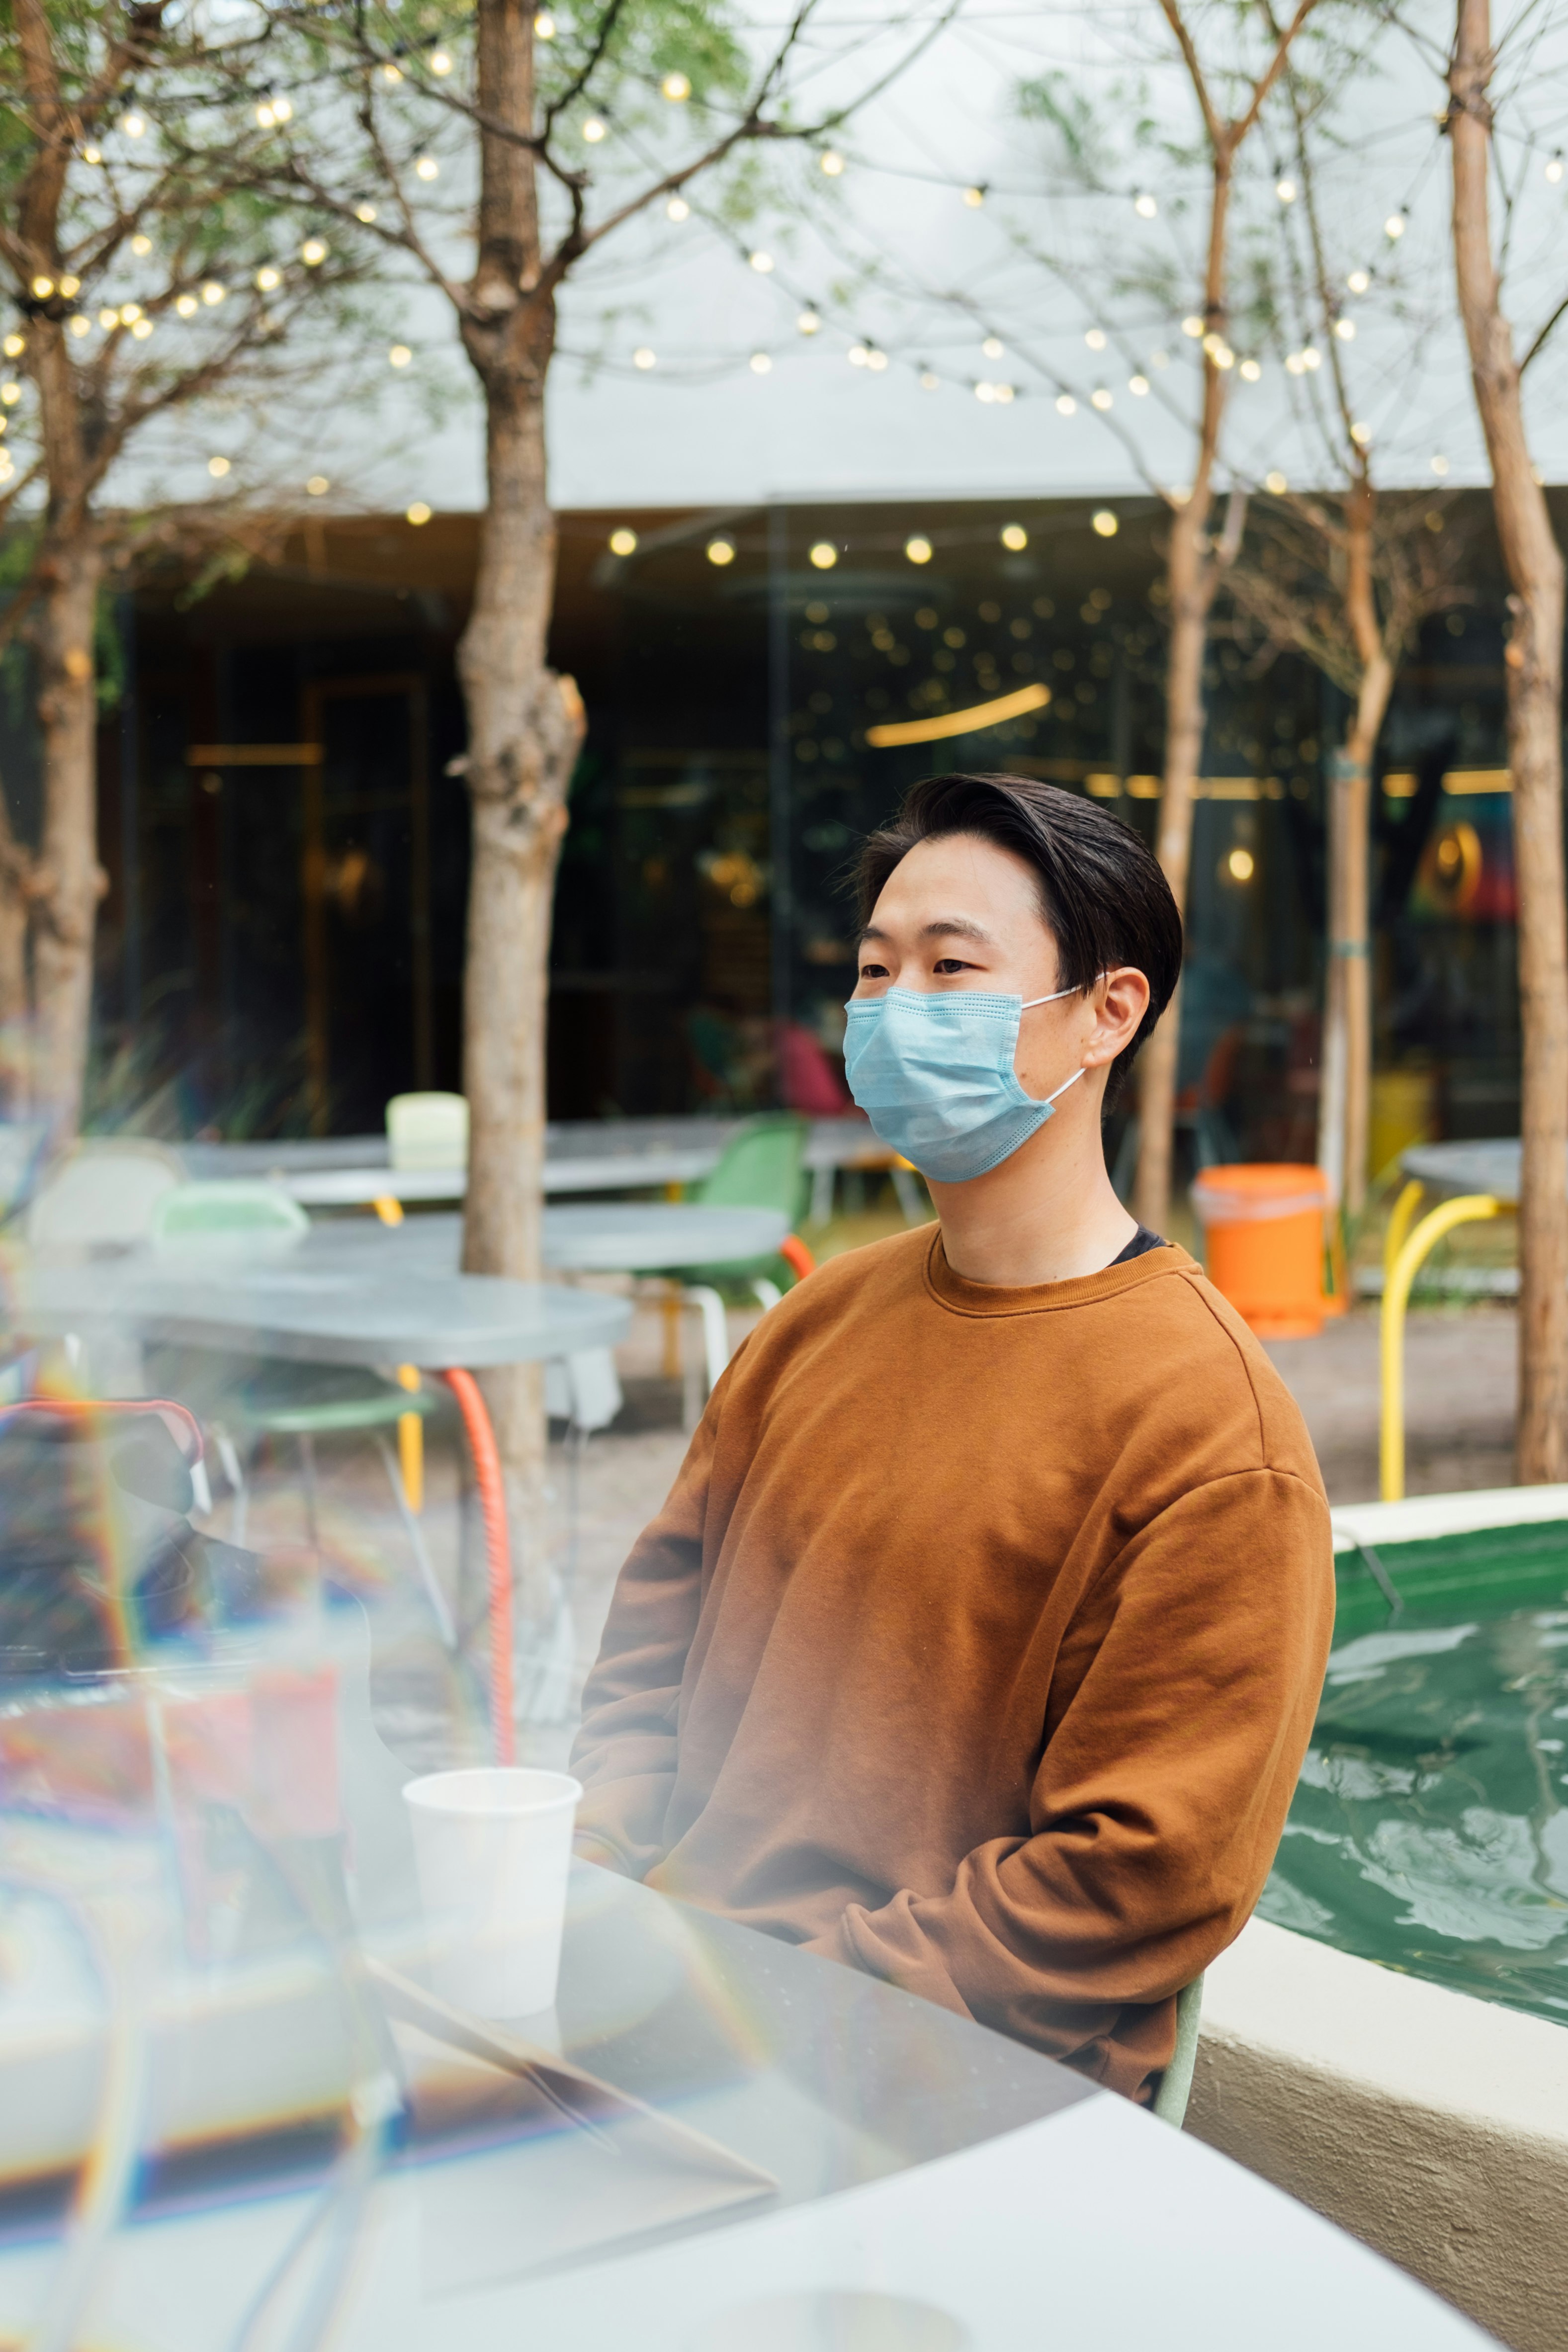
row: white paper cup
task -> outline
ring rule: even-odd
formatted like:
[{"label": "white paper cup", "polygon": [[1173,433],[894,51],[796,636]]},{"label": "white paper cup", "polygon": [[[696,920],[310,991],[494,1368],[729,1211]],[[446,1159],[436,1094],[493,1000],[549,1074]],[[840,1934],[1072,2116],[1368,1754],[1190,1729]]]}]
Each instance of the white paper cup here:
[{"label": "white paper cup", "polygon": [[574,1817],[583,1787],[568,1775],[542,1769],[486,1767],[425,1776],[405,1784],[403,1793],[410,1813],[422,1904],[431,1940],[432,1990],[451,2004],[487,2018],[521,2017],[550,2008],[556,1994]]}]

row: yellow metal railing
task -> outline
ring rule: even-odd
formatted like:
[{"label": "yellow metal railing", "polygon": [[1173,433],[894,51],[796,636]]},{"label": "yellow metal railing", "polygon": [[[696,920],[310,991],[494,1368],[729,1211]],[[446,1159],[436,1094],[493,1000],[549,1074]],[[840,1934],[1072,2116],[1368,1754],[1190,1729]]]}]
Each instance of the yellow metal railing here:
[{"label": "yellow metal railing", "polygon": [[1506,1204],[1487,1194],[1460,1196],[1440,1203],[1410,1229],[1423,1187],[1413,1181],[1404,1188],[1393,1213],[1385,1243],[1385,1275],[1381,1319],[1381,1388],[1380,1495],[1384,1502],[1404,1498],[1405,1469],[1404,1390],[1405,1315],[1414,1277],[1437,1241],[1460,1224],[1489,1220],[1502,1213]]},{"label": "yellow metal railing", "polygon": [[[422,1512],[424,1495],[424,1456],[422,1419],[416,1412],[399,1415],[397,1425],[399,1467],[408,1508],[416,1516]],[[376,1215],[384,1225],[398,1226],[405,1221],[401,1201],[390,1194],[377,1197],[373,1203]],[[403,1390],[413,1392],[420,1388],[420,1374],[415,1366],[405,1364],[397,1367],[397,1379]]]}]

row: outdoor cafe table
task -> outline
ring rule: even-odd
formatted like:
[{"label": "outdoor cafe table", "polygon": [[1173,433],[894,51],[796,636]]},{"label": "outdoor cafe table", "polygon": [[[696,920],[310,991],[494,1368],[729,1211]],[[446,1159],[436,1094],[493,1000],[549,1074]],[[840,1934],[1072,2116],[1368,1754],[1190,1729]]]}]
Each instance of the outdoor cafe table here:
[{"label": "outdoor cafe table", "polygon": [[[1281,2191],[1074,2073],[954,2014],[829,1961],[582,1864],[574,1869],[556,2011],[527,2029],[567,2060],[773,2176],[777,2189],[696,2219],[639,2230],[617,2144],[563,2125],[527,2139],[478,2137],[433,2160],[413,2150],[357,2188],[352,2168],[272,2135],[230,2141],[211,2174],[188,2152],[166,2188],[153,2172],[142,2203],[110,2238],[92,2276],[89,2341],[201,2352],[279,2341],[315,2352],[330,2320],[333,2352],[1147,2352],[1152,2345],[1194,2352],[1475,2352],[1489,2339],[1427,2291]],[[0,2239],[0,2339],[30,2342],[66,2256],[59,2220],[47,2213]],[[223,2073],[223,2021],[207,2011],[204,2048]],[[255,2333],[280,2302],[292,2326]],[[577,2233],[570,2252],[552,2253],[561,2228]]]}]

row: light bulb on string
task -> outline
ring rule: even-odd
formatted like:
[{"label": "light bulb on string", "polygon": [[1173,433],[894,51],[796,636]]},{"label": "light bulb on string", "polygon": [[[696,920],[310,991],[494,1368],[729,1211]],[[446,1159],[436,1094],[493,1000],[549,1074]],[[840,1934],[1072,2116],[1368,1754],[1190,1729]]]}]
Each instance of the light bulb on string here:
[{"label": "light bulb on string", "polygon": [[1364,449],[1369,446],[1373,437],[1373,430],[1369,422],[1363,420],[1356,420],[1352,422],[1349,429],[1351,437],[1358,448]]},{"label": "light bulb on string", "polygon": [[533,23],[534,37],[544,42],[552,41],[556,36],[556,26],[554,18],[547,12],[542,11],[536,14]]},{"label": "light bulb on string", "polygon": [[1315,345],[1308,345],[1302,349],[1300,355],[1302,368],[1308,372],[1315,372],[1321,367],[1322,355]]},{"label": "light bulb on string", "polygon": [[835,567],[838,561],[838,549],[832,541],[821,541],[813,544],[808,551],[808,559],[814,568],[820,570],[829,570]]},{"label": "light bulb on string", "polygon": [[429,67],[432,73],[438,78],[445,78],[453,70],[453,59],[444,49],[437,49],[432,53],[429,61]]},{"label": "light bulb on string", "polygon": [[965,205],[971,208],[979,209],[984,205],[985,199],[985,190],[977,184],[964,188],[963,199]]},{"label": "light bulb on string", "polygon": [[678,194],[671,196],[666,207],[667,216],[673,222],[683,222],[689,216],[690,205],[684,197]]},{"label": "light bulb on string", "polygon": [[1564,170],[1563,159],[1560,153],[1554,153],[1544,167],[1544,175],[1549,184],[1557,184],[1563,180]]},{"label": "light bulb on string", "polygon": [[920,388],[926,393],[933,393],[941,389],[941,379],[932,370],[925,369],[921,373],[919,379]]},{"label": "light bulb on string", "polygon": [[1439,478],[1446,478],[1450,469],[1449,461],[1446,455],[1439,453],[1434,455],[1430,461],[1431,472]]},{"label": "light bulb on string", "polygon": [[1390,241],[1397,241],[1405,234],[1407,224],[1405,217],[1403,213],[1395,213],[1386,219],[1384,225],[1384,233]]},{"label": "light bulb on string", "polygon": [[1203,318],[1195,314],[1190,314],[1183,319],[1181,325],[1183,334],[1192,340],[1201,340],[1205,332]]},{"label": "light bulb on string", "polygon": [[797,332],[806,337],[814,336],[821,331],[822,320],[816,310],[808,306],[798,314],[796,321]]},{"label": "light bulb on string", "polygon": [[733,561],[736,551],[733,541],[725,537],[718,536],[709,541],[705,551],[708,561],[718,568],[725,568]]},{"label": "light bulb on string", "polygon": [[904,553],[909,562],[921,567],[931,560],[933,551],[931,540],[921,534],[913,534],[905,541]]},{"label": "light bulb on string", "polygon": [[401,68],[393,60],[386,60],[382,64],[381,71],[384,80],[390,85],[400,84],[403,79]]},{"label": "light bulb on string", "polygon": [[869,371],[875,373],[885,372],[889,365],[889,356],[886,352],[876,346],[869,346],[868,350],[866,365]]},{"label": "light bulb on string", "polygon": [[1239,362],[1238,373],[1242,379],[1252,384],[1261,380],[1263,371],[1259,362],[1254,358],[1248,357]]},{"label": "light bulb on string", "polygon": [[836,150],[829,149],[823,152],[819,159],[819,168],[824,174],[830,177],[841,176],[845,169],[845,157]]},{"label": "light bulb on string", "polygon": [[275,290],[281,284],[281,273],[274,267],[268,265],[257,270],[255,278],[255,284],[258,290],[265,292]]},{"label": "light bulb on string", "polygon": [[126,326],[132,326],[142,318],[142,308],[138,303],[132,301],[120,306],[118,316],[120,322]]},{"label": "light bulb on string", "polygon": [[755,352],[751,355],[749,365],[752,373],[762,376],[771,372],[773,362],[770,355],[763,352]]},{"label": "light bulb on string", "polygon": [[607,544],[611,552],[619,558],[627,558],[636,552],[638,543],[638,534],[627,526],[618,527],[610,533]]},{"label": "light bulb on string", "polygon": [[142,316],[133,322],[131,329],[132,338],[138,341],[143,341],[151,336],[153,331],[153,320]]},{"label": "light bulb on string", "polygon": [[1098,536],[1108,539],[1116,536],[1120,528],[1118,515],[1112,510],[1106,508],[1095,511],[1091,518],[1092,529]]},{"label": "light bulb on string", "polygon": [[[98,316],[99,328],[107,333],[120,325],[120,318],[118,310],[110,307],[101,308]],[[7,339],[5,349],[9,354],[12,345],[12,339]]]},{"label": "light bulb on string", "polygon": [[660,84],[661,94],[667,100],[679,103],[688,100],[691,94],[691,84],[685,73],[677,70],[667,73],[663,78]]},{"label": "light bulb on string", "polygon": [[982,345],[983,353],[987,359],[996,360],[1004,356],[1005,347],[1001,340],[994,335],[987,335]]},{"label": "light bulb on string", "polygon": [[197,314],[200,305],[197,298],[188,293],[183,293],[175,299],[174,308],[177,315],[183,320],[187,320]]},{"label": "light bulb on string", "polygon": [[1097,327],[1092,327],[1086,331],[1084,340],[1087,347],[1090,350],[1098,352],[1107,349],[1107,339],[1105,331]]},{"label": "light bulb on string", "polygon": [[1275,194],[1281,205],[1288,206],[1295,203],[1299,192],[1295,181],[1288,176],[1282,176],[1275,184]]},{"label": "light bulb on string", "polygon": [[279,96],[272,100],[272,110],[276,122],[279,124],[287,124],[291,120],[293,111],[290,100],[285,96]]},{"label": "light bulb on string", "polygon": [[765,275],[772,273],[775,266],[773,258],[767,251],[757,250],[751,253],[748,257],[750,267],[757,273]]},{"label": "light bulb on string", "polygon": [[1010,552],[1021,552],[1027,548],[1028,535],[1024,526],[1016,522],[1011,522],[1002,527],[999,535],[1001,545]]},{"label": "light bulb on string", "polygon": [[300,257],[306,266],[311,268],[318,267],[327,259],[329,249],[327,243],[320,237],[312,237],[306,240],[300,248]]},{"label": "light bulb on string", "polygon": [[405,510],[405,520],[414,527],[422,527],[431,520],[432,510],[427,503],[416,499]]},{"label": "light bulb on string", "polygon": [[633,364],[638,371],[645,372],[652,370],[657,364],[657,355],[650,347],[638,347],[633,353]]},{"label": "light bulb on string", "polygon": [[866,368],[869,356],[868,347],[862,343],[858,342],[850,347],[847,354],[849,364],[860,368]]},{"label": "light bulb on string", "polygon": [[1148,378],[1141,373],[1135,373],[1129,380],[1128,390],[1134,397],[1143,397],[1149,394],[1151,387]]},{"label": "light bulb on string", "polygon": [[42,300],[47,299],[55,291],[55,282],[52,278],[45,275],[37,275],[31,281],[31,293],[36,299]]},{"label": "light bulb on string", "polygon": [[415,167],[416,175],[422,183],[433,183],[439,175],[439,163],[434,157],[424,155],[416,160]]},{"label": "light bulb on string", "polygon": [[1347,342],[1355,340],[1357,330],[1356,323],[1352,318],[1342,317],[1334,321],[1333,331],[1337,339]]},{"label": "light bulb on string", "polygon": [[1351,272],[1346,280],[1348,290],[1353,294],[1363,295],[1369,290],[1371,281],[1369,273],[1365,269],[1358,268]]},{"label": "light bulb on string", "polygon": [[607,137],[607,124],[598,116],[588,116],[582,125],[581,135],[584,142],[591,144],[600,143]]},{"label": "light bulb on string", "polygon": [[1058,413],[1065,417],[1069,417],[1076,414],[1078,404],[1075,398],[1069,394],[1062,393],[1057,397],[1055,404]]},{"label": "light bulb on string", "polygon": [[80,278],[68,273],[59,278],[58,289],[61,295],[68,299],[74,298],[80,289]]},{"label": "light bulb on string", "polygon": [[388,354],[389,364],[395,369],[402,370],[410,364],[413,355],[411,348],[400,342],[390,347]]},{"label": "light bulb on string", "polygon": [[[21,396],[21,385],[14,381],[8,381],[0,385],[0,404],[9,407],[17,404]],[[7,338],[7,343],[20,339]]]},{"label": "light bulb on string", "polygon": [[130,111],[122,118],[120,126],[124,135],[132,139],[139,139],[144,135],[147,126],[145,118],[137,111]]},{"label": "light bulb on string", "polygon": [[277,119],[274,109],[269,103],[263,101],[258,105],[255,110],[255,120],[258,126],[263,129],[274,128]]},{"label": "light bulb on string", "polygon": [[325,495],[331,488],[330,478],[318,474],[308,478],[305,487],[307,493],[314,498]]},{"label": "light bulb on string", "polygon": [[144,233],[139,233],[131,239],[131,251],[139,257],[144,257],[152,251],[152,237]]},{"label": "light bulb on string", "polygon": [[91,320],[83,314],[79,313],[70,317],[68,322],[69,331],[72,336],[79,339],[89,333],[91,329]]},{"label": "light bulb on string", "polygon": [[1289,488],[1288,478],[1281,471],[1274,470],[1266,475],[1264,486],[1270,495],[1280,497],[1285,495]]},{"label": "light bulb on string", "polygon": [[1141,192],[1134,197],[1134,210],[1139,216],[1145,219],[1152,219],[1157,216],[1159,207],[1156,198],[1147,192]]},{"label": "light bulb on string", "polygon": [[100,166],[102,162],[101,152],[96,144],[88,144],[81,150],[83,161],[90,166]]},{"label": "light bulb on string", "polygon": [[0,345],[0,349],[7,358],[18,358],[26,352],[26,338],[20,334],[13,331],[6,334]]},{"label": "light bulb on string", "polygon": [[995,400],[997,388],[993,382],[986,380],[980,380],[973,384],[974,396],[984,404],[993,404]]},{"label": "light bulb on string", "polygon": [[208,459],[207,469],[211,478],[222,479],[231,472],[231,462],[226,456],[216,455]]},{"label": "light bulb on string", "polygon": [[216,307],[223,302],[226,296],[226,287],[219,281],[208,280],[204,283],[200,290],[203,302],[209,307]]},{"label": "light bulb on string", "polygon": [[374,225],[377,218],[377,211],[374,203],[363,202],[355,206],[355,218],[364,226]]},{"label": "light bulb on string", "polygon": [[1113,404],[1113,395],[1108,387],[1101,385],[1096,387],[1091,394],[1091,404],[1098,412],[1104,413],[1110,411]]}]

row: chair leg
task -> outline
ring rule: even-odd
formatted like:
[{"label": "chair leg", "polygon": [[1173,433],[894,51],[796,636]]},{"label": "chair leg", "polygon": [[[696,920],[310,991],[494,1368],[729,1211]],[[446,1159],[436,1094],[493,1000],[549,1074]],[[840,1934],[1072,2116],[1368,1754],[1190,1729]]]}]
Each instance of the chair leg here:
[{"label": "chair leg", "polygon": [[727,1323],[723,1300],[716,1289],[704,1284],[687,1286],[683,1293],[686,1303],[698,1307],[701,1316],[704,1341],[707,1390],[711,1394],[728,1364],[729,1355]]},{"label": "chair leg", "polygon": [[765,1312],[780,1303],[782,1294],[776,1285],[768,1277],[760,1276],[752,1278],[751,1287]]},{"label": "chair leg", "polygon": [[454,1655],[458,1647],[456,1626],[445,1595],[435,1574],[419,1523],[409,1501],[400,1466],[385,1439],[377,1434],[375,1443],[445,1648]]}]

